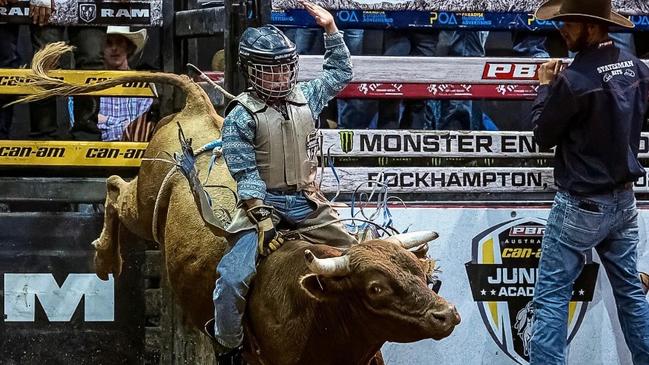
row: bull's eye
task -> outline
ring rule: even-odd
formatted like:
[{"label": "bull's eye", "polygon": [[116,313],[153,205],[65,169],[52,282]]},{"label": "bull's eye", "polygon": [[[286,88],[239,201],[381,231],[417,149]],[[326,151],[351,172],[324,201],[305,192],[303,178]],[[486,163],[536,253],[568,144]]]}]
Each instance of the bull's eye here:
[{"label": "bull's eye", "polygon": [[383,289],[381,286],[377,285],[371,285],[369,289],[370,293],[370,295],[379,295],[382,293]]}]

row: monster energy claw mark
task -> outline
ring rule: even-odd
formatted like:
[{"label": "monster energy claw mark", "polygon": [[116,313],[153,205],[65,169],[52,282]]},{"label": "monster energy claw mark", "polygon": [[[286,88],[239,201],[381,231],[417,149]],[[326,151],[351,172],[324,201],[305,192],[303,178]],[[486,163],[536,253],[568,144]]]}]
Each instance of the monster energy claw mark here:
[{"label": "monster energy claw mark", "polygon": [[353,148],[353,141],[354,131],[349,130],[339,131],[340,141],[340,146],[341,150],[345,153],[349,153]]}]

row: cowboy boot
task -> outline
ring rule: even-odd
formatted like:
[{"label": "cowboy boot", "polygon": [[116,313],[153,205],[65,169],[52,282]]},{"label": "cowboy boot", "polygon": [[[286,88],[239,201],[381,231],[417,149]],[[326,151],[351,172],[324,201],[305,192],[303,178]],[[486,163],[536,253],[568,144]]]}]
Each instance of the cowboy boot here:
[{"label": "cowboy boot", "polygon": [[204,327],[204,331],[211,340],[211,343],[213,347],[216,359],[216,365],[245,365],[245,364],[241,355],[242,349],[241,347],[233,348],[235,349],[228,348],[220,344],[216,339],[214,331],[214,327],[215,321],[213,317],[206,323]]}]

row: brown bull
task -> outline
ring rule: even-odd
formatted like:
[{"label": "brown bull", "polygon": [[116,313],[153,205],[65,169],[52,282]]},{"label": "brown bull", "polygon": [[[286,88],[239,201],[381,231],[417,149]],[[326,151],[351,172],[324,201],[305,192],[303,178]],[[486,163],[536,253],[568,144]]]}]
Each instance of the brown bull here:
[{"label": "brown bull", "polygon": [[[249,295],[246,323],[246,360],[256,364],[367,364],[385,341],[408,342],[428,338],[440,339],[449,335],[460,319],[454,308],[427,287],[425,263],[393,241],[373,240],[354,246],[346,254],[332,247],[299,241],[288,243],[259,264],[257,276]],[[144,81],[171,84],[183,90],[187,96],[185,107],[178,113],[161,121],[147,149],[137,177],[128,183],[117,176],[108,177],[104,226],[100,237],[94,242],[96,271],[100,278],[107,279],[109,274],[119,275],[121,267],[119,230],[125,228],[146,240],[158,242],[165,259],[166,275],[187,318],[199,329],[213,314],[212,293],[216,276],[215,268],[227,247],[224,231],[203,223],[186,179],[176,170],[168,155],[180,152],[178,124],[196,148],[219,138],[223,119],[217,115],[204,91],[185,76],[158,73],[148,76],[126,77],[86,86],[74,86],[46,76],[45,72],[69,47],[56,42],[35,55],[33,68],[38,84],[48,90],[23,100],[38,100],[52,95],[80,93],[100,90],[130,81]],[[237,187],[222,160],[210,173],[207,185]],[[229,212],[235,208],[233,193],[223,188],[208,188],[214,203]],[[209,154],[200,154],[196,164],[200,180],[205,181]]]}]

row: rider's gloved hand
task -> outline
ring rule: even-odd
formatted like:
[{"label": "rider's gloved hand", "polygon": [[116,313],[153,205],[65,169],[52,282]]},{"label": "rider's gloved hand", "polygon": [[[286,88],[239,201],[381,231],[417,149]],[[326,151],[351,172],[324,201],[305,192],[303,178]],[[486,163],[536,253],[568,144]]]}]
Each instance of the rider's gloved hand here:
[{"label": "rider's gloved hand", "polygon": [[266,256],[277,249],[282,245],[284,240],[275,228],[272,219],[273,208],[271,206],[261,205],[257,205],[247,210],[247,215],[252,222],[257,225],[258,231],[258,251],[260,255]]}]

